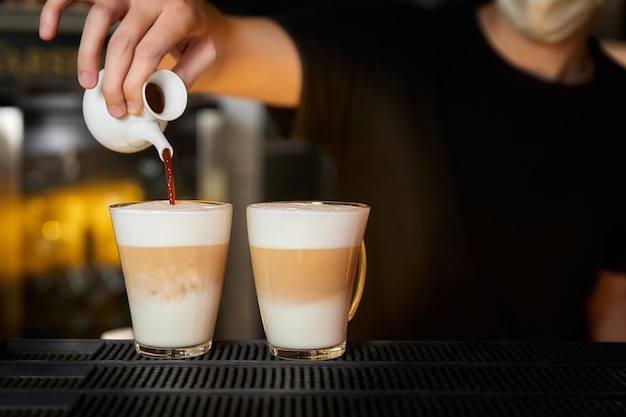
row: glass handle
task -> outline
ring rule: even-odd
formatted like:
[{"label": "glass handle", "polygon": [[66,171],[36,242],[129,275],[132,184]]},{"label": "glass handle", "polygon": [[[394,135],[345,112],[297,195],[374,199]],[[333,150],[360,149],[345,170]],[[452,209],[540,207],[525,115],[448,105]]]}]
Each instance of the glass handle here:
[{"label": "glass handle", "polygon": [[362,241],[360,251],[357,272],[357,281],[355,290],[353,296],[348,315],[349,322],[355,315],[359,305],[364,290],[366,274],[367,264],[366,248],[364,241]]}]

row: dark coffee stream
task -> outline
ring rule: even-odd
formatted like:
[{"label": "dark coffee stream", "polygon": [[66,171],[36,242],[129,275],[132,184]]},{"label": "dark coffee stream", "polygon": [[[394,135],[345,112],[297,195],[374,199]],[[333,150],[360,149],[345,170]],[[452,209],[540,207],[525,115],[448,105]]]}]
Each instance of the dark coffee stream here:
[{"label": "dark coffee stream", "polygon": [[167,192],[170,205],[174,205],[176,198],[175,185],[173,175],[172,161],[170,149],[165,148],[162,155],[164,163],[167,188]]},{"label": "dark coffee stream", "polygon": [[[146,87],[145,91],[147,104],[151,110],[158,114],[162,113],[165,107],[165,97],[160,87],[153,83],[149,83]],[[172,155],[170,149],[163,149],[162,158],[164,162],[168,197],[170,205],[174,205],[176,198],[175,187],[173,175],[172,160]]]}]

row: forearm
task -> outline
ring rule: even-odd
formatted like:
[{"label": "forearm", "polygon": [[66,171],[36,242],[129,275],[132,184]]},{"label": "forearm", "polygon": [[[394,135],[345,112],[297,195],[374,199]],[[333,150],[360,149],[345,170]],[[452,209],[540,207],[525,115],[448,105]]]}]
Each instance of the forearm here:
[{"label": "forearm", "polygon": [[298,53],[292,41],[280,26],[268,18],[256,17],[250,18],[224,16],[225,23],[215,36],[216,55],[213,64],[200,74],[192,89],[215,93],[233,95],[254,99],[273,105],[290,107],[298,104],[301,86],[301,68]]},{"label": "forearm", "polygon": [[592,341],[617,341],[621,342],[626,341],[626,273],[610,271],[601,271],[593,290],[589,298],[587,307],[589,326],[589,336]]}]

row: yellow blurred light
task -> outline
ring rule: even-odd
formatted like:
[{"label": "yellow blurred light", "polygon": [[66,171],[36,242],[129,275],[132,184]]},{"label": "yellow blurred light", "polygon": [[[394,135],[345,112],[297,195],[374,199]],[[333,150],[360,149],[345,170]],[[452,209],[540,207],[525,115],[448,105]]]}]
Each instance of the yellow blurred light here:
[{"label": "yellow blurred light", "polygon": [[83,236],[81,236],[79,227],[75,224],[69,223],[64,223],[61,227],[61,234],[60,238],[65,242],[72,243],[78,243],[83,244]]},{"label": "yellow blurred light", "polygon": [[60,239],[62,230],[60,223],[56,221],[52,220],[44,223],[41,229],[42,236],[46,239],[50,241],[56,241]]}]

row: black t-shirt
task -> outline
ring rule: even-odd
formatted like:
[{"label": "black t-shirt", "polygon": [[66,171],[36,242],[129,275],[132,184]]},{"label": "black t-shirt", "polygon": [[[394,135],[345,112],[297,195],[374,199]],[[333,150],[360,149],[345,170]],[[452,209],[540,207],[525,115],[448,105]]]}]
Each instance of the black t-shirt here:
[{"label": "black t-shirt", "polygon": [[338,199],[364,202],[372,206],[366,236],[368,272],[364,298],[349,328],[350,339],[493,340],[573,340],[586,338],[585,302],[599,269],[626,270],[626,240],[624,198],[625,151],[618,104],[626,89],[626,73],[602,53],[596,40],[589,40],[595,67],[594,80],[575,87],[548,83],[518,71],[493,52],[478,27],[473,9],[425,10],[410,4],[355,5],[322,7],[275,18],[295,41],[303,62],[304,82],[301,103],[294,115],[293,134],[319,140],[336,161]]}]

